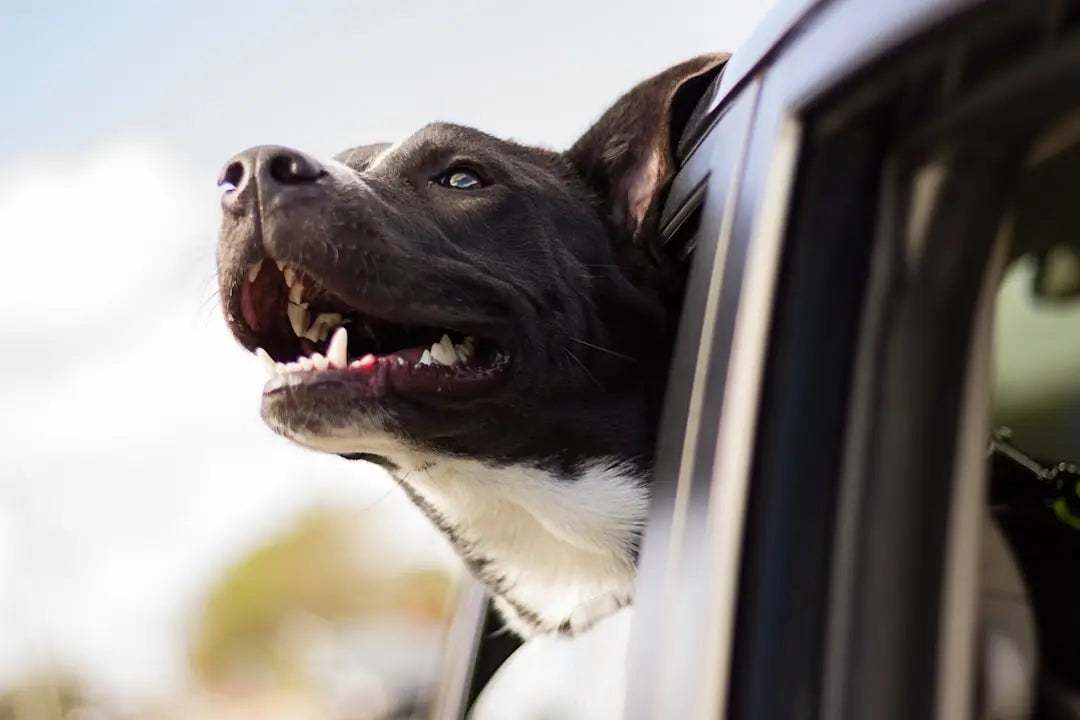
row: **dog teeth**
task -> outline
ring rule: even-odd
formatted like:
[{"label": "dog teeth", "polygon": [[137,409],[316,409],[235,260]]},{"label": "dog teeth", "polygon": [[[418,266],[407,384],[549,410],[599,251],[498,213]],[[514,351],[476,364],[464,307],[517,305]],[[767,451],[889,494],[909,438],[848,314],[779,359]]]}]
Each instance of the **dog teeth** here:
[{"label": "dog teeth", "polygon": [[292,266],[285,265],[282,271],[287,286],[291,289],[297,280],[297,275],[295,270]]},{"label": "dog teeth", "polygon": [[304,286],[302,282],[290,283],[289,294],[289,301],[294,304],[300,304],[303,296]]},{"label": "dog teeth", "polygon": [[284,269],[288,266],[283,261],[277,260],[275,262],[279,271],[284,272]]},{"label": "dog teeth", "polygon": [[259,261],[250,267],[247,273],[246,277],[249,283],[254,283],[260,272],[263,261],[261,258]]},{"label": "dog teeth", "polygon": [[338,313],[320,313],[311,324],[303,336],[304,337],[314,342],[320,342],[326,339],[330,334],[331,329],[336,326],[343,324],[344,319],[342,315]]},{"label": "dog teeth", "polygon": [[457,357],[454,351],[452,342],[450,342],[448,337],[444,335],[442,340],[438,343],[433,344],[430,349],[430,356],[434,362],[445,366],[454,365],[457,361]]},{"label": "dog teeth", "polygon": [[475,351],[475,339],[469,336],[460,344],[455,344],[445,332],[439,342],[432,344],[430,348],[425,351],[417,365],[427,365],[436,364],[444,366],[454,366],[468,363]]},{"label": "dog teeth", "polygon": [[[315,341],[322,341],[330,337],[325,356],[315,352],[309,357],[300,357],[289,363],[275,362],[263,348],[256,348],[254,354],[263,361],[271,377],[288,373],[317,371],[333,369],[363,369],[375,364],[377,358],[371,354],[350,362],[348,358],[348,331],[343,324],[346,320],[338,313],[321,313],[311,323],[307,304],[290,304],[288,308],[290,323],[297,335]],[[454,343],[445,332],[440,340],[425,350],[416,366],[445,366],[450,367],[467,364],[475,354],[476,340],[472,336],[467,337],[459,344]],[[398,355],[395,360],[400,367],[408,362]]]},{"label": "dog teeth", "polygon": [[341,368],[346,367],[348,363],[347,356],[348,332],[345,327],[338,327],[331,339],[327,349],[327,358],[330,364],[336,367]]},{"label": "dog teeth", "polygon": [[267,368],[270,376],[272,378],[277,375],[279,366],[265,350],[260,347],[255,350],[256,357],[263,361]]},{"label": "dog teeth", "polygon": [[468,363],[471,359],[475,351],[475,340],[472,336],[468,336],[461,344],[453,346],[460,363],[464,364]]},{"label": "dog teeth", "polygon": [[304,337],[309,325],[309,319],[310,315],[306,305],[302,304],[290,304],[287,307],[287,312],[290,324],[295,334],[299,337]]}]

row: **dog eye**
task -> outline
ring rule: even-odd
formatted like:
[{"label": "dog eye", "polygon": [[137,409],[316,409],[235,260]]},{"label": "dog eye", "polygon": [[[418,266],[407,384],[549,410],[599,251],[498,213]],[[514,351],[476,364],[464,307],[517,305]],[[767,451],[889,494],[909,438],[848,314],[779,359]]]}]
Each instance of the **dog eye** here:
[{"label": "dog eye", "polygon": [[441,185],[450,188],[460,190],[475,190],[486,186],[486,183],[472,170],[461,168],[455,168],[447,171],[437,178],[437,182]]}]

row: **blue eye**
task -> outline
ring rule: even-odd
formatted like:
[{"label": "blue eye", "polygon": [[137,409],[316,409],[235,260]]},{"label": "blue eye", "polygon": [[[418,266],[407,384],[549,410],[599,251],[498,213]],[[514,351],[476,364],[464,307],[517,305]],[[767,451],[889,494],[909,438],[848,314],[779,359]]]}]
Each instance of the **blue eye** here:
[{"label": "blue eye", "polygon": [[456,168],[447,171],[436,179],[439,184],[449,188],[460,190],[474,190],[484,187],[486,184],[476,173],[468,169]]}]

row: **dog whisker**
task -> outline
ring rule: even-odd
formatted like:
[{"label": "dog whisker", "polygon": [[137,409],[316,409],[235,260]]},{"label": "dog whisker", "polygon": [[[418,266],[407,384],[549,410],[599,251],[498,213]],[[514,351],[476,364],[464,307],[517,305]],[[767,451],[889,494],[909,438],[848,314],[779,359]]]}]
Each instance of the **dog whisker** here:
[{"label": "dog whisker", "polygon": [[597,386],[599,388],[603,389],[603,385],[598,380],[574,353],[568,349],[564,348],[563,352],[580,367],[583,371]]},{"label": "dog whisker", "polygon": [[209,306],[209,309],[215,309],[215,303],[220,303],[220,290],[215,289],[208,294],[200,304],[201,309],[206,310]]},{"label": "dog whisker", "polygon": [[410,471],[400,478],[392,473],[387,473],[394,485],[394,487],[389,488],[384,494],[375,499],[366,506],[360,509],[361,513],[371,512],[378,505],[386,500],[393,493],[395,489],[404,489],[404,483],[411,473]]},{"label": "dog whisker", "polygon": [[587,346],[625,360],[636,363],[636,359],[632,357],[608,348],[603,347],[578,338],[571,337],[570,340]]}]

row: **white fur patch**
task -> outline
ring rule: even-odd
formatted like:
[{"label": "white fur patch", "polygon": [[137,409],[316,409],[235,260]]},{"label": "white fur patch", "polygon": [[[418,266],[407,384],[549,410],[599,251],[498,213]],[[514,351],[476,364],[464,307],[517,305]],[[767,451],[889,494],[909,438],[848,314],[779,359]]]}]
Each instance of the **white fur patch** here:
[{"label": "white fur patch", "polygon": [[400,476],[471,545],[471,551],[490,562],[490,570],[503,578],[500,608],[523,636],[536,631],[535,620],[520,616],[519,606],[538,615],[542,628],[555,629],[561,625],[571,632],[579,632],[631,600],[634,578],[633,545],[644,520],[647,507],[647,490],[628,466],[601,460],[590,464],[574,478],[559,478],[537,468],[525,466],[491,467],[472,460],[447,459],[425,471],[405,473]]},{"label": "white fur patch", "polygon": [[587,463],[572,477],[559,477],[537,467],[525,465],[495,466],[472,460],[415,451],[387,432],[370,432],[363,435],[308,437],[291,435],[296,442],[321,451],[344,454],[366,452],[385,456],[401,469],[394,475],[420,498],[452,532],[458,549],[466,558],[481,563],[480,576],[501,596],[495,601],[513,629],[524,636],[559,629],[573,633],[587,629],[602,617],[631,602],[635,572],[634,545],[647,514],[648,492],[639,469],[628,463],[602,458]]}]

